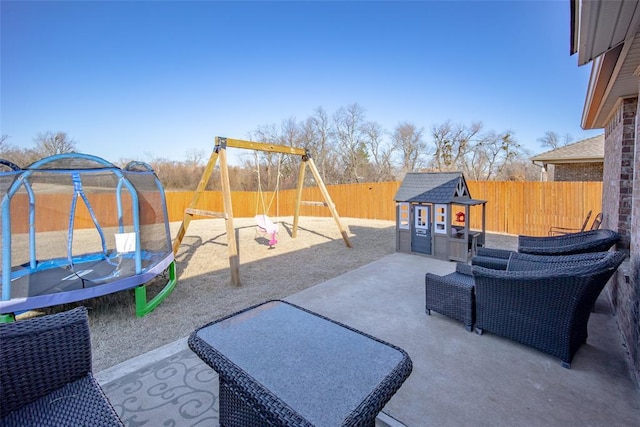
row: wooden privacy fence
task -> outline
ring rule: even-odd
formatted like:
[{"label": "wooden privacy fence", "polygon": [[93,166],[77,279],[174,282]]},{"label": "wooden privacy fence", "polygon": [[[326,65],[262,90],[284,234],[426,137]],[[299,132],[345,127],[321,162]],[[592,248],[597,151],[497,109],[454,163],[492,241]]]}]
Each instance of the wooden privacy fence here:
[{"label": "wooden privacy fence", "polygon": [[[486,200],[486,228],[488,232],[533,235],[546,235],[550,226],[577,228],[581,226],[588,211],[593,209],[594,215],[602,210],[602,182],[517,182],[467,181],[472,198]],[[401,182],[384,182],[380,183],[347,184],[326,186],[340,216],[346,217],[395,221],[395,206],[394,197]],[[50,224],[67,224],[54,215],[68,215],[68,210],[63,207],[69,206],[68,196],[62,195],[60,200],[52,200],[53,195],[47,195],[48,199],[41,201],[48,206],[56,206],[55,213],[50,209],[37,209],[41,195],[36,199],[36,231],[52,230]],[[259,213],[263,213],[258,192],[231,192],[234,217],[252,217]],[[296,190],[280,190],[275,196],[268,215],[274,218],[294,215]],[[182,221],[185,208],[190,204],[193,192],[181,192],[167,191],[166,196],[169,221]],[[206,191],[201,198],[198,208],[219,213],[224,211],[221,191]],[[326,207],[302,205],[300,214],[304,216],[332,216]],[[321,201],[322,197],[317,187],[303,189],[303,201]],[[481,207],[473,207],[471,211],[471,228],[481,229]],[[92,203],[95,210],[105,209],[113,210],[113,203]],[[269,202],[273,194],[265,191],[262,197]],[[116,212],[106,212],[101,216],[112,218]]]},{"label": "wooden privacy fence", "polygon": [[[577,228],[581,226],[588,211],[593,209],[594,215],[602,210],[602,182],[523,182],[467,181],[472,198],[486,200],[486,229],[490,232],[512,234],[547,235],[550,226]],[[401,182],[331,185],[327,187],[341,217],[388,220],[394,221],[396,216],[394,197]],[[257,192],[232,192],[233,213],[235,217],[251,217],[263,212]],[[293,215],[295,206],[295,190],[280,190],[275,196],[268,215],[274,218]],[[191,200],[192,192],[166,192],[170,221],[180,221],[186,208]],[[202,210],[223,211],[221,192],[205,192],[201,200]],[[301,216],[330,216],[329,209],[319,206],[301,206]],[[307,201],[318,201],[322,199],[319,188],[304,188],[302,200]],[[471,228],[481,229],[481,207],[471,207]],[[272,193],[266,192],[262,194],[265,200],[271,200]]]},{"label": "wooden privacy fence", "polygon": [[[486,229],[491,232],[540,236],[547,235],[550,226],[574,228],[580,228],[588,212],[592,210],[594,215],[602,211],[602,182],[505,182],[467,181],[472,198],[486,200]],[[471,228],[480,228],[480,208],[473,207]]]}]

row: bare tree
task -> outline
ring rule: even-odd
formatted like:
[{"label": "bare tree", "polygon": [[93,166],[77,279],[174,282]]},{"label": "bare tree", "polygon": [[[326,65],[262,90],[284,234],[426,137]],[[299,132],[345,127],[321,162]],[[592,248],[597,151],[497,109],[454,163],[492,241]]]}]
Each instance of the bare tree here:
[{"label": "bare tree", "polygon": [[470,147],[470,151],[463,171],[469,176],[476,180],[489,180],[494,179],[502,174],[506,167],[512,163],[519,155],[520,146],[510,130],[498,133],[492,130],[479,137]]},{"label": "bare tree", "polygon": [[[295,156],[288,155],[276,152],[264,151],[257,151],[251,154],[251,160],[245,161],[244,166],[252,169],[260,178],[259,184],[256,177],[256,188],[260,187],[266,190],[274,190],[278,188],[294,188],[297,182],[297,177],[300,159]],[[250,135],[250,139],[260,142],[291,147],[300,148],[305,145],[305,140],[308,136],[304,132],[303,125],[298,123],[295,118],[291,117],[282,121],[280,126],[273,124],[259,126]]]},{"label": "bare tree", "polygon": [[193,148],[186,151],[186,163],[194,169],[201,165],[206,157],[205,150]]},{"label": "bare tree", "polygon": [[10,136],[5,134],[0,137],[0,157],[13,163],[20,167],[25,167],[36,161],[41,157],[38,152],[32,148],[20,148],[8,143]]},{"label": "bare tree", "polygon": [[544,137],[538,138],[538,142],[540,142],[543,147],[547,147],[553,150],[570,143],[573,141],[573,137],[567,133],[562,137],[557,133],[553,131],[546,131]]},{"label": "bare tree", "polygon": [[371,155],[372,162],[368,178],[376,182],[391,180],[395,178],[392,163],[392,156],[394,151],[394,147],[386,142],[384,138],[386,133],[380,124],[376,122],[370,121],[363,124],[362,129],[364,136],[365,143]]},{"label": "bare tree", "polygon": [[369,155],[367,151],[362,128],[365,121],[365,113],[363,108],[359,104],[355,103],[345,107],[340,108],[334,115],[334,121],[336,136],[337,149],[341,156],[345,171],[344,172],[343,182],[360,182],[363,178],[362,174],[369,163]]},{"label": "bare tree", "polygon": [[407,172],[416,170],[424,166],[424,160],[423,156],[426,150],[426,144],[423,140],[423,128],[418,129],[413,123],[405,122],[401,122],[396,127],[392,136],[393,144],[396,149],[401,153],[400,167],[403,174]]},{"label": "bare tree", "polygon": [[0,137],[0,158],[7,160],[15,164],[15,162],[7,157],[11,156],[12,147],[8,146],[10,145],[5,142],[8,140],[9,136],[3,133]]},{"label": "bare tree", "polygon": [[[280,188],[295,188],[301,159],[296,156],[277,154],[277,160],[276,169],[279,173]],[[303,139],[304,135],[302,130],[303,126],[300,122],[299,124],[294,116],[282,121],[280,132],[279,143],[282,145],[291,147],[300,148],[304,146]]]},{"label": "bare tree", "polygon": [[[7,143],[8,138],[9,140],[9,135],[3,133],[0,137],[0,157],[4,158],[8,156],[6,155],[12,151],[12,147]],[[8,160],[10,159],[5,159]]]},{"label": "bare tree", "polygon": [[337,183],[340,175],[337,170],[337,156],[335,144],[335,132],[331,125],[331,121],[327,113],[322,107],[318,107],[314,111],[313,115],[305,120],[301,127],[301,141],[304,148],[308,149],[313,157],[323,181],[326,184]]},{"label": "bare tree", "polygon": [[483,127],[482,122],[473,123],[468,127],[461,124],[454,125],[449,121],[442,124],[433,126],[432,131],[432,136],[435,147],[435,152],[432,161],[433,167],[439,171],[446,171],[459,170],[464,168],[465,158],[470,151],[472,145]]},{"label": "bare tree", "polygon": [[[248,187],[255,191],[261,188],[269,188],[269,176],[275,163],[275,153],[252,151],[246,151],[241,154],[245,160],[243,163],[244,168],[252,171],[254,185]],[[259,126],[249,134],[249,139],[254,141],[272,144],[279,144],[279,131],[276,125],[272,123]]]},{"label": "bare tree", "polygon": [[520,154],[504,166],[499,174],[495,176],[495,180],[510,181],[537,181],[539,178],[540,168],[534,165],[528,158],[532,155],[521,149]]},{"label": "bare tree", "polygon": [[76,150],[76,142],[65,133],[60,131],[56,132],[47,131],[38,134],[34,140],[36,143],[36,150],[44,157],[59,154],[75,152]]}]

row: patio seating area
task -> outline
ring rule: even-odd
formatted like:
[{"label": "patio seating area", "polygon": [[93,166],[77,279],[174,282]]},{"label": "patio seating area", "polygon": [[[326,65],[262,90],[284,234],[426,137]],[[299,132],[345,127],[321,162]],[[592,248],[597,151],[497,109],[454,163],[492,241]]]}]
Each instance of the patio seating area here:
[{"label": "patio seating area", "polygon": [[[552,426],[559,425],[626,426],[636,425],[640,415],[640,393],[633,379],[627,353],[605,295],[601,294],[590,316],[587,342],[577,350],[570,370],[562,367],[556,357],[487,332],[482,335],[467,332],[457,320],[435,313],[427,317],[424,304],[426,271],[442,276],[453,272],[457,264],[411,254],[394,253],[364,266],[290,296],[287,301],[397,346],[406,351],[413,362],[413,372],[383,409],[375,425],[410,426],[435,425],[503,425]],[[96,377],[125,425],[164,425],[218,425],[218,376],[188,348],[186,338],[98,373]]]},{"label": "patio seating area", "polygon": [[530,255],[511,252],[505,269],[496,269],[458,264],[454,273],[442,276],[427,272],[425,278],[426,310],[429,315],[432,310],[463,322],[469,332],[475,323],[475,331],[481,334],[486,330],[559,357],[563,367],[570,368],[573,356],[588,336],[587,327],[591,311],[599,294],[625,258],[625,254],[621,250],[559,256]]}]

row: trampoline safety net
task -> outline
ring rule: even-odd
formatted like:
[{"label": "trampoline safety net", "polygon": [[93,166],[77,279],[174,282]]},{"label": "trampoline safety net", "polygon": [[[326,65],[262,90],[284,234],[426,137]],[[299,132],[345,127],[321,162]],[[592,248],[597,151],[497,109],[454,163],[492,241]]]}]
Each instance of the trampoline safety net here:
[{"label": "trampoline safety net", "polygon": [[[0,190],[2,195],[0,225],[2,284],[0,315],[86,299],[142,285],[170,268],[172,274],[162,299],[170,292],[175,284],[175,270],[164,190],[152,168],[144,162],[132,162],[122,169],[97,156],[75,153],[46,157],[22,169],[8,161],[0,160]],[[160,301],[156,301],[152,307],[137,307],[137,315],[143,315],[152,310]]]}]

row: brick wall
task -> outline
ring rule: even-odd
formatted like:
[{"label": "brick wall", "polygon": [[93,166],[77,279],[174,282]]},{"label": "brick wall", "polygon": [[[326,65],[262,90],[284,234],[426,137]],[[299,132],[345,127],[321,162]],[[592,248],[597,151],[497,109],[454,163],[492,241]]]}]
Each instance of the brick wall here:
[{"label": "brick wall", "polygon": [[640,124],[637,119],[638,105],[638,98],[629,98],[622,102],[605,129],[605,161],[603,175],[603,228],[609,228],[617,231],[622,237],[616,249],[628,251],[629,257],[620,268],[605,289],[613,306],[617,321],[627,346],[638,382],[640,383],[640,251],[640,171],[640,144],[635,144],[636,134],[640,134]]},{"label": "brick wall", "polygon": [[553,181],[603,181],[603,175],[604,163],[598,162],[593,163],[580,163],[558,164],[555,165],[554,170]]},{"label": "brick wall", "polygon": [[633,191],[634,151],[635,144],[636,116],[638,98],[627,98],[622,103],[605,129],[605,149],[606,155],[603,173],[603,227],[615,230],[623,237],[618,245],[619,249],[629,250],[630,243],[631,211]]},{"label": "brick wall", "polygon": [[[629,331],[630,337],[627,342],[634,353],[635,371],[638,382],[640,385],[640,143],[636,142],[634,149],[634,171],[632,195],[632,208],[630,234],[630,278],[631,282],[629,286],[630,295],[628,303],[629,321],[632,327],[636,328]],[[640,140],[640,120],[636,120],[636,130],[637,140]]]}]

